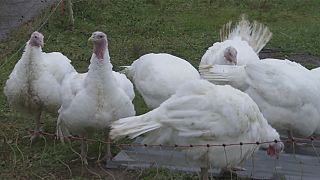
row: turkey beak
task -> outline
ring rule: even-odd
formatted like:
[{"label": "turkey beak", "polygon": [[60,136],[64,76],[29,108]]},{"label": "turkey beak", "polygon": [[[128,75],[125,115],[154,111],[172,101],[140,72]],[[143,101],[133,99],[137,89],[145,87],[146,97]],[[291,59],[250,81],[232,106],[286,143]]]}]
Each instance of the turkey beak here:
[{"label": "turkey beak", "polygon": [[87,40],[90,41],[94,41],[94,36],[93,35]]},{"label": "turkey beak", "polygon": [[284,144],[281,142],[277,142],[277,143],[270,145],[269,146],[267,150],[267,154],[272,157],[276,157],[278,159],[280,154],[284,149]]},{"label": "turkey beak", "polygon": [[227,48],[224,51],[224,57],[226,61],[235,65],[237,65],[237,50],[233,47],[231,46]]}]

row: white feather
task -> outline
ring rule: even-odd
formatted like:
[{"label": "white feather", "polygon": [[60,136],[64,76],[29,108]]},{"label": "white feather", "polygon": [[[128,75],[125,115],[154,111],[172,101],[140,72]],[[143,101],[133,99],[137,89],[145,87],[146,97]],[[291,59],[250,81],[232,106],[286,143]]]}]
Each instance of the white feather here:
[{"label": "white feather", "polygon": [[217,65],[212,68],[225,68],[225,71],[220,71],[212,70],[209,68],[201,68],[201,74],[203,78],[208,80],[213,83],[224,84],[229,84],[238,89],[248,94],[258,105],[261,111],[271,125],[278,130],[292,130],[294,134],[306,137],[314,133],[319,123],[320,109],[320,102],[319,87],[316,82],[315,78],[311,75],[310,71],[299,64],[286,60],[283,61],[275,59],[266,59],[264,60],[238,67],[234,66],[233,68]]},{"label": "white feather", "polygon": [[127,76],[118,72],[113,71],[113,74],[120,87],[121,87],[130,99],[132,101],[134,99],[135,95],[133,85],[130,80],[126,77]]},{"label": "white feather", "polygon": [[182,84],[193,80],[200,79],[200,75],[197,71],[191,64],[184,60],[175,56],[168,54],[161,53],[159,54],[155,54],[151,53],[140,57],[140,58],[132,63],[132,65],[127,67],[124,71],[129,78],[133,81],[136,88],[142,96],[148,107],[148,108],[153,109],[159,106],[163,102],[171,96],[177,89]]},{"label": "white feather", "polygon": [[[318,67],[319,68],[315,68],[310,71],[312,76],[315,78],[316,78],[316,85],[318,85],[319,90],[320,88],[320,82],[319,84],[320,80],[320,68]],[[319,119],[319,123],[314,133],[316,135],[320,135],[320,121]]]},{"label": "white feather", "polygon": [[239,21],[236,25],[236,26],[232,28],[232,23],[231,21],[224,25],[222,29],[220,29],[220,36],[221,42],[227,40],[232,40],[236,39],[240,37],[241,39],[242,40],[248,42],[248,43],[253,49],[256,53],[257,54],[261,51],[266,44],[271,40],[272,34],[267,26],[264,25],[256,21],[252,23],[247,19],[246,15],[242,14]]},{"label": "white feather", "polygon": [[224,53],[227,47],[231,47],[235,48],[237,52],[236,58],[237,60],[237,65],[244,65],[248,63],[260,60],[258,54],[263,47],[270,41],[272,34],[267,27],[257,22],[251,23],[247,20],[245,16],[241,16],[240,20],[235,27],[232,27],[231,21],[224,25],[220,32],[221,42],[217,42],[212,45],[205,53],[201,59],[200,65],[217,65],[215,64],[224,65],[230,65],[230,62],[226,61],[224,57]]},{"label": "white feather", "polygon": [[[128,136],[132,138],[145,133],[145,138],[142,143],[151,144],[187,145],[190,144],[196,145],[203,144],[215,144],[264,141],[277,139],[279,141],[279,134],[269,125],[260,112],[258,107],[249,96],[244,93],[229,86],[220,86],[214,85],[204,80],[195,80],[181,86],[176,93],[154,110],[141,116],[131,117],[118,120],[113,123],[111,133],[112,138],[119,138],[124,136]],[[208,163],[215,168],[232,167],[237,165],[252,154],[256,145],[243,146],[242,153],[238,146],[225,147],[228,158],[228,162],[226,164],[223,147],[200,147],[184,149],[185,148],[177,148],[187,154],[188,159],[198,163],[200,167],[208,167]]]}]

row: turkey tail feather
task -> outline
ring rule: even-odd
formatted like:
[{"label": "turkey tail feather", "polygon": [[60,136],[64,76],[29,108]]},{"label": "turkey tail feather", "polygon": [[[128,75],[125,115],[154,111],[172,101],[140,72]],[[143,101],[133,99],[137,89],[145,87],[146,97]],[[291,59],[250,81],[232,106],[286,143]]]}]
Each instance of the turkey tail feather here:
[{"label": "turkey tail feather", "polygon": [[242,40],[247,41],[249,45],[253,48],[254,51],[258,54],[263,48],[270,40],[272,36],[272,32],[270,31],[268,27],[256,21],[255,20],[252,24],[247,19],[246,15],[242,14],[239,21],[235,26],[232,26],[232,22],[231,21],[225,24],[220,30],[220,38],[221,42],[229,39],[233,39],[235,37],[240,36]]},{"label": "turkey tail feather", "polygon": [[149,113],[147,113],[147,114],[139,116],[130,117],[121,119],[112,123],[110,135],[112,139],[118,139],[125,136],[129,136],[132,139],[140,135],[153,130],[160,128],[160,124],[153,121],[152,120]]}]

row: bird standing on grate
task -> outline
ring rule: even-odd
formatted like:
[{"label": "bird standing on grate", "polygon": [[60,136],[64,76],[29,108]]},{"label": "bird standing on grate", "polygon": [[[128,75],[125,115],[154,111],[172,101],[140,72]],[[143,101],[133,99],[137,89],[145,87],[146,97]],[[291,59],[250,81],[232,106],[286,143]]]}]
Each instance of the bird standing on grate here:
[{"label": "bird standing on grate", "polygon": [[[114,122],[111,126],[111,138],[116,139],[126,136],[134,138],[145,133],[143,144],[153,144],[186,145],[191,144],[195,145],[216,144],[230,144],[242,142],[271,141],[270,143],[264,144],[268,149],[268,154],[276,157],[283,148],[282,142],[273,142],[273,140],[280,140],[277,131],[271,127],[261,113],[258,107],[252,99],[246,94],[229,86],[224,86],[214,85],[205,80],[196,80],[185,84],[180,87],[177,92],[157,108],[143,115],[134,117],[124,118]],[[251,144],[242,146],[242,152],[240,146],[226,146],[224,151],[224,146],[203,146],[201,147],[197,146],[190,148],[178,148],[184,152],[189,160],[196,163],[201,169],[201,174],[203,179],[208,179],[208,170],[210,167],[215,168],[233,168],[250,156],[257,148],[257,144]]]}]

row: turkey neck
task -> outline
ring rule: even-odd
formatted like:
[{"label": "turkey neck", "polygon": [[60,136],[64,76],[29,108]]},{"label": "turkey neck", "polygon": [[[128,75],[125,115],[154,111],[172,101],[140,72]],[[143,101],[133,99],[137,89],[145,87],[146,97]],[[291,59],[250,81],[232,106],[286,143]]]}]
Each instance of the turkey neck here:
[{"label": "turkey neck", "polygon": [[[95,54],[98,59],[104,59],[104,55],[105,55],[107,50],[108,50],[107,46],[107,42],[105,39],[97,42],[95,42],[95,43],[93,51],[94,55]],[[109,56],[109,54],[107,51],[107,55]],[[109,57],[108,57],[109,59],[111,58]]]},{"label": "turkey neck", "polygon": [[24,84],[25,91],[26,95],[24,95],[27,99],[32,98],[26,101],[32,100],[35,103],[39,103],[38,99],[32,97],[35,97],[37,93],[34,86],[34,82],[38,79],[40,78],[44,71],[44,66],[42,60],[42,51],[41,47],[31,46],[28,41],[22,56],[20,60],[19,59],[20,66],[17,72],[17,76],[22,80],[22,84]]},{"label": "turkey neck", "polygon": [[[112,69],[112,65],[110,62],[110,58],[108,49],[106,43],[103,43],[99,44],[95,44],[95,45],[91,59],[91,63],[89,67],[88,75],[86,79],[86,83],[89,87],[91,89],[99,94],[103,94],[105,96],[108,94],[112,94],[112,92],[115,91],[116,86],[117,88],[117,83],[114,76],[113,77]],[[98,47],[96,46],[100,45],[103,47]],[[103,55],[100,54],[103,53]]]},{"label": "turkey neck", "polygon": [[25,51],[22,56],[21,61],[23,61],[24,67],[23,69],[25,70],[23,76],[26,76],[23,78],[27,78],[28,83],[32,83],[30,82],[37,79],[40,77],[41,73],[44,69],[42,59],[42,51],[41,47],[31,46],[28,42],[25,49]]}]

